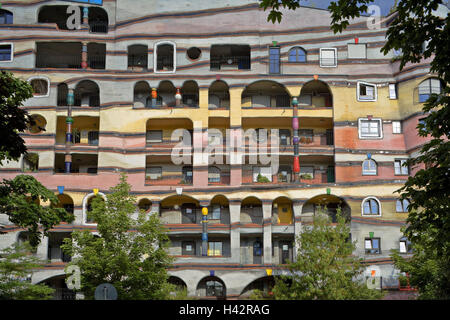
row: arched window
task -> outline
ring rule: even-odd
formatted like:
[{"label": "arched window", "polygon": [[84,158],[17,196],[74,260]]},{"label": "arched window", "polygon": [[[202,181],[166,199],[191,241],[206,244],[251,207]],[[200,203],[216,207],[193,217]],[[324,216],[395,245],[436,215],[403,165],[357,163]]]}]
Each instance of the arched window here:
[{"label": "arched window", "polygon": [[106,195],[100,192],[96,195],[94,193],[88,194],[83,200],[82,207],[83,213],[82,211],[83,223],[86,224],[96,224],[96,223],[90,216],[89,218],[89,214],[92,210],[92,203],[93,199],[97,197],[101,197],[104,202],[106,199]]},{"label": "arched window", "polygon": [[306,51],[303,49],[299,47],[293,47],[289,52],[289,62],[306,62]]},{"label": "arched window", "polygon": [[157,54],[154,54],[154,71],[158,73],[162,73],[167,72],[171,73],[175,72],[176,68],[176,47],[174,43],[170,42],[163,42],[159,43],[155,44],[154,52]]},{"label": "arched window", "polygon": [[377,165],[375,161],[371,159],[367,159],[363,161],[362,168],[362,174],[365,175],[377,175]]},{"label": "arched window", "polygon": [[28,81],[33,89],[33,96],[36,97],[45,97],[49,96],[49,87],[50,89],[49,81],[47,78],[43,77],[35,77],[28,79]]},{"label": "arched window", "polygon": [[418,92],[419,96],[419,102],[421,103],[426,102],[429,98],[431,94],[440,94],[442,91],[442,85],[440,80],[436,78],[429,78],[420,83]]},{"label": "arched window", "polygon": [[218,167],[212,166],[213,167],[209,167],[208,172],[208,182],[211,183],[219,183],[220,181],[221,175],[221,171]]},{"label": "arched window", "polygon": [[381,214],[381,207],[380,203],[377,199],[373,197],[369,197],[369,198],[364,199],[362,203],[362,215],[380,216]]},{"label": "arched window", "polygon": [[12,13],[9,11],[2,9],[0,9],[0,24],[13,24],[13,13]]},{"label": "arched window", "polygon": [[405,199],[398,199],[396,202],[396,212],[398,212],[407,213],[410,204],[409,200]]}]

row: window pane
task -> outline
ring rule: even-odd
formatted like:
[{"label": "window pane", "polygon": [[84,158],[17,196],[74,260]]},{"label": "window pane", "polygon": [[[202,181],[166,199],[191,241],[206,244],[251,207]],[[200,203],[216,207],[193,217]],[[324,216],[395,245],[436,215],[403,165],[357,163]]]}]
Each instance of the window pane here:
[{"label": "window pane", "polygon": [[397,200],[396,203],[396,211],[399,212],[403,212],[402,200],[401,202],[401,200]]},{"label": "window pane", "polygon": [[370,199],[372,200],[368,200],[370,201],[371,211],[372,214],[378,214],[379,212],[379,210],[377,201]]},{"label": "window pane", "polygon": [[364,214],[369,214],[371,213],[370,208],[370,204],[369,200],[366,200],[363,205],[363,210]]}]

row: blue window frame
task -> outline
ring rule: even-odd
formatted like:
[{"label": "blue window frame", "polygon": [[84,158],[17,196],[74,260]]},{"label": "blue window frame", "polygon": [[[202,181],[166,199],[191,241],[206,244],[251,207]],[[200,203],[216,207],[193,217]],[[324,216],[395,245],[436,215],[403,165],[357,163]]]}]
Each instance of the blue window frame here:
[{"label": "blue window frame", "polygon": [[103,0],[69,0],[67,1],[73,2],[84,3],[88,3],[93,4],[102,5]]},{"label": "blue window frame", "polygon": [[12,45],[10,44],[0,44],[0,61],[11,61],[12,59]]},{"label": "blue window frame", "polygon": [[0,9],[0,24],[13,24],[13,14],[10,12],[6,10]]},{"label": "blue window frame", "polygon": [[289,62],[306,62],[306,53],[302,48],[296,47],[294,48],[292,48],[289,52]]},{"label": "blue window frame", "polygon": [[280,47],[270,47],[269,50],[269,73],[274,74],[279,74],[280,72]]}]

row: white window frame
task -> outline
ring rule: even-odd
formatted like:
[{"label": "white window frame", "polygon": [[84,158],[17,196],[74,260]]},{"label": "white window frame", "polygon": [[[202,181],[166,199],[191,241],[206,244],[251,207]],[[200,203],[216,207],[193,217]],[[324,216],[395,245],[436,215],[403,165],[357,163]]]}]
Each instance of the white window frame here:
[{"label": "white window frame", "polygon": [[[377,101],[377,85],[372,83],[358,81],[357,84],[357,100],[361,102],[373,102]],[[360,91],[361,85],[373,87],[374,88],[373,93],[373,97],[371,98],[362,98],[366,96],[360,96]],[[367,97],[369,97],[368,95]]]},{"label": "white window frame", "polygon": [[[362,200],[361,205],[361,215],[365,217],[381,217],[382,215],[382,208],[381,203],[377,198],[373,196],[369,196]],[[377,214],[365,214],[364,211],[364,203],[368,200],[374,200],[378,203],[379,213]]]},{"label": "white window frame", "polygon": [[[396,202],[396,212],[399,213],[408,213],[408,209],[404,206],[406,200],[408,203],[408,208],[410,205],[410,201],[407,199],[397,199]],[[403,211],[398,211],[398,204],[400,203],[402,210]]]},{"label": "white window frame", "polygon": [[400,121],[392,121],[392,133],[395,134],[401,134],[402,132],[402,122]]},{"label": "white window frame", "polygon": [[[375,160],[371,159],[365,159],[362,164],[362,175],[364,176],[368,175],[372,176],[376,176],[377,174],[378,165],[377,164]],[[375,164],[375,168],[374,170],[370,170],[366,171],[364,169],[364,164],[366,161],[373,162]]]},{"label": "white window frame", "polygon": [[395,83],[390,83],[388,87],[389,91],[389,99],[394,100],[398,99],[397,88],[397,84]]},{"label": "white window frame", "polygon": [[49,78],[45,77],[47,76],[32,76],[34,77],[30,77],[27,81],[31,86],[31,80],[45,80],[47,83],[47,93],[44,95],[33,95],[34,98],[42,98],[49,97],[50,95],[50,93],[51,87]]},{"label": "white window frame", "polygon": [[[402,164],[408,160],[409,159],[395,159],[394,162],[394,175],[399,176],[405,176],[409,175],[409,167],[402,166],[404,165]],[[396,163],[399,162],[400,162],[400,168],[399,166],[400,173],[396,172],[396,167],[397,169]],[[405,174],[404,170],[408,170],[407,171]]]},{"label": "white window frame", "polygon": [[14,43],[10,42],[0,42],[0,45],[10,45],[11,47],[11,56],[10,60],[4,60],[0,61],[0,63],[9,63],[13,62],[14,58]]},{"label": "white window frame", "polygon": [[[153,53],[153,67],[154,73],[168,74],[172,74],[176,72],[176,53],[177,55],[176,47],[176,43],[175,43],[171,41],[159,41],[154,44]],[[169,71],[163,71],[157,70],[157,49],[159,45],[163,45],[164,44],[168,44],[172,45],[174,50],[173,55],[173,70]]]},{"label": "white window frame", "polygon": [[[320,48],[319,61],[320,67],[327,68],[333,68],[337,67],[338,63],[337,50],[337,48]],[[334,65],[323,65],[322,62],[322,51],[334,51],[334,55],[335,63]]]},{"label": "white window frame", "polygon": [[[95,196],[95,194],[94,193],[90,193],[84,197],[82,204],[82,225],[96,226],[98,224],[96,223],[90,223],[86,222],[87,220],[87,206],[89,199]],[[103,197],[106,202],[107,200],[106,196],[104,193],[100,192],[99,191],[97,195],[99,195]]]},{"label": "white window frame", "polygon": [[[359,118],[358,121],[358,131],[359,139],[383,139],[383,123],[381,118],[373,118],[370,120],[367,118]],[[375,121],[379,122],[379,134],[378,136],[372,135],[363,135],[361,131],[361,122],[364,121]]]}]

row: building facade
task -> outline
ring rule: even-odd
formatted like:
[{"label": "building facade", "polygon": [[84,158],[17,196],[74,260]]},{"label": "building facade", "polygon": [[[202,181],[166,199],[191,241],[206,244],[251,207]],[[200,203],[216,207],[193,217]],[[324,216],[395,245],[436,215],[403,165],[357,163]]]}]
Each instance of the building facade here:
[{"label": "building facade", "polygon": [[[366,17],[355,19],[341,35],[330,31],[330,13],[326,10],[304,7],[284,14],[281,24],[267,23],[267,15],[254,0],[166,1],[144,0],[59,1],[10,0],[2,3],[0,11],[0,68],[32,83],[35,94],[24,106],[37,123],[22,135],[30,153],[17,162],[5,163],[0,169],[0,178],[11,178],[26,171],[57,194],[63,207],[75,214],[74,223],[55,226],[49,237],[43,238],[36,255],[49,261],[45,268],[33,273],[33,283],[45,282],[58,289],[58,298],[74,298],[63,283],[65,265],[70,259],[60,249],[61,242],[76,228],[95,230],[95,222],[86,219],[94,194],[106,195],[111,187],[117,184],[121,172],[125,172],[138,200],[137,208],[156,213],[167,227],[171,242],[170,253],[177,258],[170,272],[172,282],[186,286],[191,296],[245,297],[253,288],[268,288],[275,274],[282,272],[286,261],[295,258],[295,238],[321,206],[326,206],[331,216],[341,207],[351,223],[351,239],[357,243],[355,254],[364,258],[368,276],[377,276],[383,288],[398,287],[397,274],[389,257],[391,248],[409,255],[410,249],[400,230],[405,224],[408,203],[399,201],[397,191],[417,168],[403,167],[404,161],[418,153],[426,138],[418,137],[416,126],[422,117],[423,102],[441,87],[439,80],[429,72],[430,59],[399,70],[399,52],[381,53],[387,28],[394,16],[382,17],[376,26]],[[13,225],[2,215],[3,233],[0,237],[0,248],[25,239],[27,233]],[[262,129],[279,129],[275,149],[262,150],[254,149],[256,142],[264,142]],[[238,139],[247,137],[237,154],[243,157],[227,157],[226,138]],[[208,147],[216,146],[218,163],[208,163]],[[173,152],[183,149],[186,162],[180,164],[173,161]],[[181,145],[174,132],[182,128],[188,136]],[[202,223],[202,207],[208,207],[207,228]],[[275,159],[280,163],[275,169],[262,160]],[[256,153],[257,163],[251,161]]]}]

